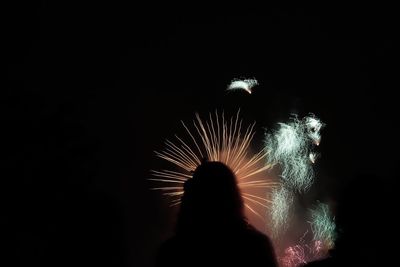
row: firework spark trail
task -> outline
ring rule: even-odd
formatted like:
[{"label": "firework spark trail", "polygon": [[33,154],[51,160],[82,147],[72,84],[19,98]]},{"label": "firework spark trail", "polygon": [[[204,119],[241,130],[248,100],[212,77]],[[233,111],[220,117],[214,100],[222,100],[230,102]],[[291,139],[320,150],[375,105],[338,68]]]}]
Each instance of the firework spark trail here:
[{"label": "firework spark trail", "polygon": [[321,245],[324,249],[328,250],[334,247],[334,243],[336,238],[336,226],[333,218],[330,212],[328,205],[323,203],[319,203],[315,209],[310,209],[311,221],[310,220],[311,229],[313,233],[314,237],[313,237],[315,241],[322,241]]},{"label": "firework spark trail", "polygon": [[309,155],[309,158],[312,164],[314,164],[319,156],[317,153],[313,152],[312,151]]},{"label": "firework spark trail", "polygon": [[270,153],[268,159],[268,164],[274,164],[279,163],[282,169],[281,177],[283,181],[288,187],[301,192],[308,190],[312,183],[314,178],[314,174],[312,166],[316,159],[317,154],[312,151],[312,145],[319,145],[321,139],[320,130],[323,126],[322,122],[313,116],[306,117],[301,120],[299,120],[295,115],[289,123],[279,123],[279,129],[271,133],[267,133],[264,142],[265,150]]},{"label": "firework spark trail", "polygon": [[285,250],[285,254],[284,256],[280,258],[281,265],[287,267],[294,267],[302,265],[307,263],[305,250],[303,246],[301,245],[293,245],[295,246],[291,246],[286,249]]},{"label": "firework spark trail", "polygon": [[243,129],[242,122],[239,118],[239,112],[229,120],[215,112],[214,117],[211,113],[208,121],[203,122],[197,113],[193,125],[195,130],[193,133],[188,126],[182,122],[184,128],[189,137],[190,143],[175,135],[177,141],[175,143],[168,140],[165,143],[165,149],[160,152],[155,152],[157,156],[179,167],[180,171],[163,170],[151,172],[156,178],[149,179],[161,183],[164,185],[152,189],[163,191],[165,195],[174,197],[172,204],[177,206],[180,202],[180,197],[183,193],[183,185],[186,180],[192,177],[192,172],[200,165],[203,158],[207,158],[210,161],[219,161],[227,165],[235,174],[238,180],[238,184],[242,192],[246,207],[257,216],[262,217],[255,209],[254,206],[266,208],[270,205],[270,200],[262,196],[248,193],[245,189],[260,189],[267,190],[275,187],[280,184],[267,179],[254,178],[256,174],[261,173],[271,168],[271,164],[264,164],[268,153],[263,149],[257,153],[249,155],[250,145],[255,133],[253,124]]},{"label": "firework spark trail", "polygon": [[322,253],[322,248],[321,241],[317,240],[309,244],[300,241],[298,244],[287,247],[284,251],[283,256],[278,258],[281,266],[290,267],[294,267],[301,266],[309,262],[319,260],[325,257]]},{"label": "firework spark trail", "polygon": [[304,123],[306,127],[305,127],[307,131],[309,137],[313,142],[314,144],[318,146],[321,140],[321,136],[320,131],[324,125],[319,119],[314,116],[304,117]]},{"label": "firework spark trail", "polygon": [[321,252],[321,246],[322,242],[319,240],[308,241],[309,232],[307,229],[300,238],[297,243],[288,247],[281,252],[278,260],[281,266],[290,267],[294,267],[301,266],[307,263],[323,258],[327,255],[323,255]]},{"label": "firework spark trail", "polygon": [[252,88],[257,85],[258,85],[258,83],[256,79],[243,79],[245,80],[234,79],[229,85],[227,89],[228,90],[244,90],[250,94],[252,93]]},{"label": "firework spark trail", "polygon": [[318,240],[315,240],[313,246],[312,251],[314,251],[314,254],[317,255],[322,251],[322,241]]},{"label": "firework spark trail", "polygon": [[288,190],[283,186],[279,188],[274,188],[272,191],[272,198],[271,202],[272,202],[270,210],[269,210],[272,222],[272,226],[273,234],[276,237],[284,232],[288,228],[289,224],[288,222],[290,214],[290,209],[293,202],[293,197],[292,192]]}]

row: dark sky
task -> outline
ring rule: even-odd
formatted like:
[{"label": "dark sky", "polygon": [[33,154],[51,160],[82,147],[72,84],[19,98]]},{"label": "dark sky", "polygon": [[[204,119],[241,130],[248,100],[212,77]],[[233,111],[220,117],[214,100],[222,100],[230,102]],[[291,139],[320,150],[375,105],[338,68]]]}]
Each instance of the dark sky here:
[{"label": "dark sky", "polygon": [[[322,157],[317,168],[320,180],[316,183],[315,197],[337,199],[348,184],[361,174],[377,175],[377,186],[390,190],[395,175],[398,145],[398,80],[395,76],[397,47],[393,41],[398,34],[395,9],[388,7],[364,6],[316,6],[284,7],[239,5],[226,7],[151,5],[140,7],[133,4],[55,4],[49,0],[9,6],[3,9],[7,15],[2,34],[7,75],[1,98],[2,138],[2,161],[1,196],[3,205],[1,239],[6,244],[5,255],[17,266],[150,266],[157,247],[171,232],[171,220],[165,202],[159,194],[149,190],[149,170],[158,168],[159,161],[154,157],[153,151],[162,148],[163,140],[180,131],[179,120],[191,121],[196,111],[205,114],[216,109],[233,113],[240,107],[247,122],[257,121],[259,135],[264,127],[271,128],[278,122],[287,120],[292,111],[304,116],[312,111],[327,124],[320,149]],[[241,92],[226,94],[225,87],[235,77],[256,77],[260,84],[251,96]],[[379,199],[381,189],[370,194]],[[361,199],[366,193],[354,192]]]}]

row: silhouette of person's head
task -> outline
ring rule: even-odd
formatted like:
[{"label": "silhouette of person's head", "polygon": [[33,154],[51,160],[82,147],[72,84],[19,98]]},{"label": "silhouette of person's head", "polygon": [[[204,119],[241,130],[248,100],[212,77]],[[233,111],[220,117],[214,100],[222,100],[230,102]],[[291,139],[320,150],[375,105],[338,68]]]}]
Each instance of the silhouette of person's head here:
[{"label": "silhouette of person's head", "polygon": [[175,235],[164,243],[157,258],[157,266],[236,266],[240,265],[247,266],[277,266],[272,245],[268,237],[259,232],[248,224],[244,216],[242,197],[234,174],[227,166],[220,162],[203,162],[194,172],[193,176],[185,183]]},{"label": "silhouette of person's head", "polygon": [[187,231],[198,225],[202,229],[196,229],[196,231],[207,228],[208,231],[217,226],[222,224],[226,230],[230,226],[235,227],[246,223],[243,210],[243,201],[237,183],[235,175],[227,166],[220,162],[211,162],[205,161],[199,166],[195,170],[192,178],[188,179],[184,186],[184,193],[182,200],[181,208],[178,220],[178,227],[177,231]]}]

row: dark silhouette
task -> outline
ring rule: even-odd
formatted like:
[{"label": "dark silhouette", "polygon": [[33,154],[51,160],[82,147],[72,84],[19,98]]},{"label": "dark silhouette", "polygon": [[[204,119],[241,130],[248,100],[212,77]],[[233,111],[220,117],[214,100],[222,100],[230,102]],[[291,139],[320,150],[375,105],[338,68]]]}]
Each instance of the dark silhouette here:
[{"label": "dark silhouette", "polygon": [[175,236],[170,239],[161,246],[157,260],[157,266],[227,266],[231,265],[256,266],[277,266],[273,248],[269,238],[252,227],[244,218],[243,201],[233,173],[227,166],[219,162],[205,162],[195,170],[193,177],[186,182],[179,215],[177,223]]}]

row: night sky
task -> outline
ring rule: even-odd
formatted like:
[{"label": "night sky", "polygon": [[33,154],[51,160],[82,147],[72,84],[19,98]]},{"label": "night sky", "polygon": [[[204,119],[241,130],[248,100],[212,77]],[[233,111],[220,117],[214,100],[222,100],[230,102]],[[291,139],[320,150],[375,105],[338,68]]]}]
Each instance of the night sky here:
[{"label": "night sky", "polygon": [[[348,190],[354,192],[351,205],[381,222],[390,221],[394,199],[385,199],[396,194],[399,143],[398,112],[397,46],[393,41],[398,34],[395,9],[389,7],[363,6],[316,6],[284,7],[240,5],[219,8],[212,6],[191,6],[115,4],[95,2],[84,4],[55,4],[49,0],[5,7],[6,19],[2,33],[3,53],[7,77],[1,91],[1,173],[1,241],[4,245],[2,260],[13,262],[9,266],[151,266],[158,247],[171,233],[173,218],[164,199],[159,193],[150,190],[149,171],[160,167],[160,160],[155,157],[154,150],[162,150],[164,139],[183,132],[179,120],[192,121],[196,112],[205,115],[216,109],[231,114],[241,108],[243,119],[250,123],[257,120],[257,140],[261,141],[263,128],[272,129],[277,122],[286,121],[292,112],[302,116],[312,112],[326,123],[319,152],[323,155],[316,167],[318,179],[312,191],[313,198],[337,202]],[[240,77],[255,77],[259,82],[252,95],[241,92],[227,94],[225,90],[231,79]],[[365,228],[369,231],[374,227],[371,221]]]}]

